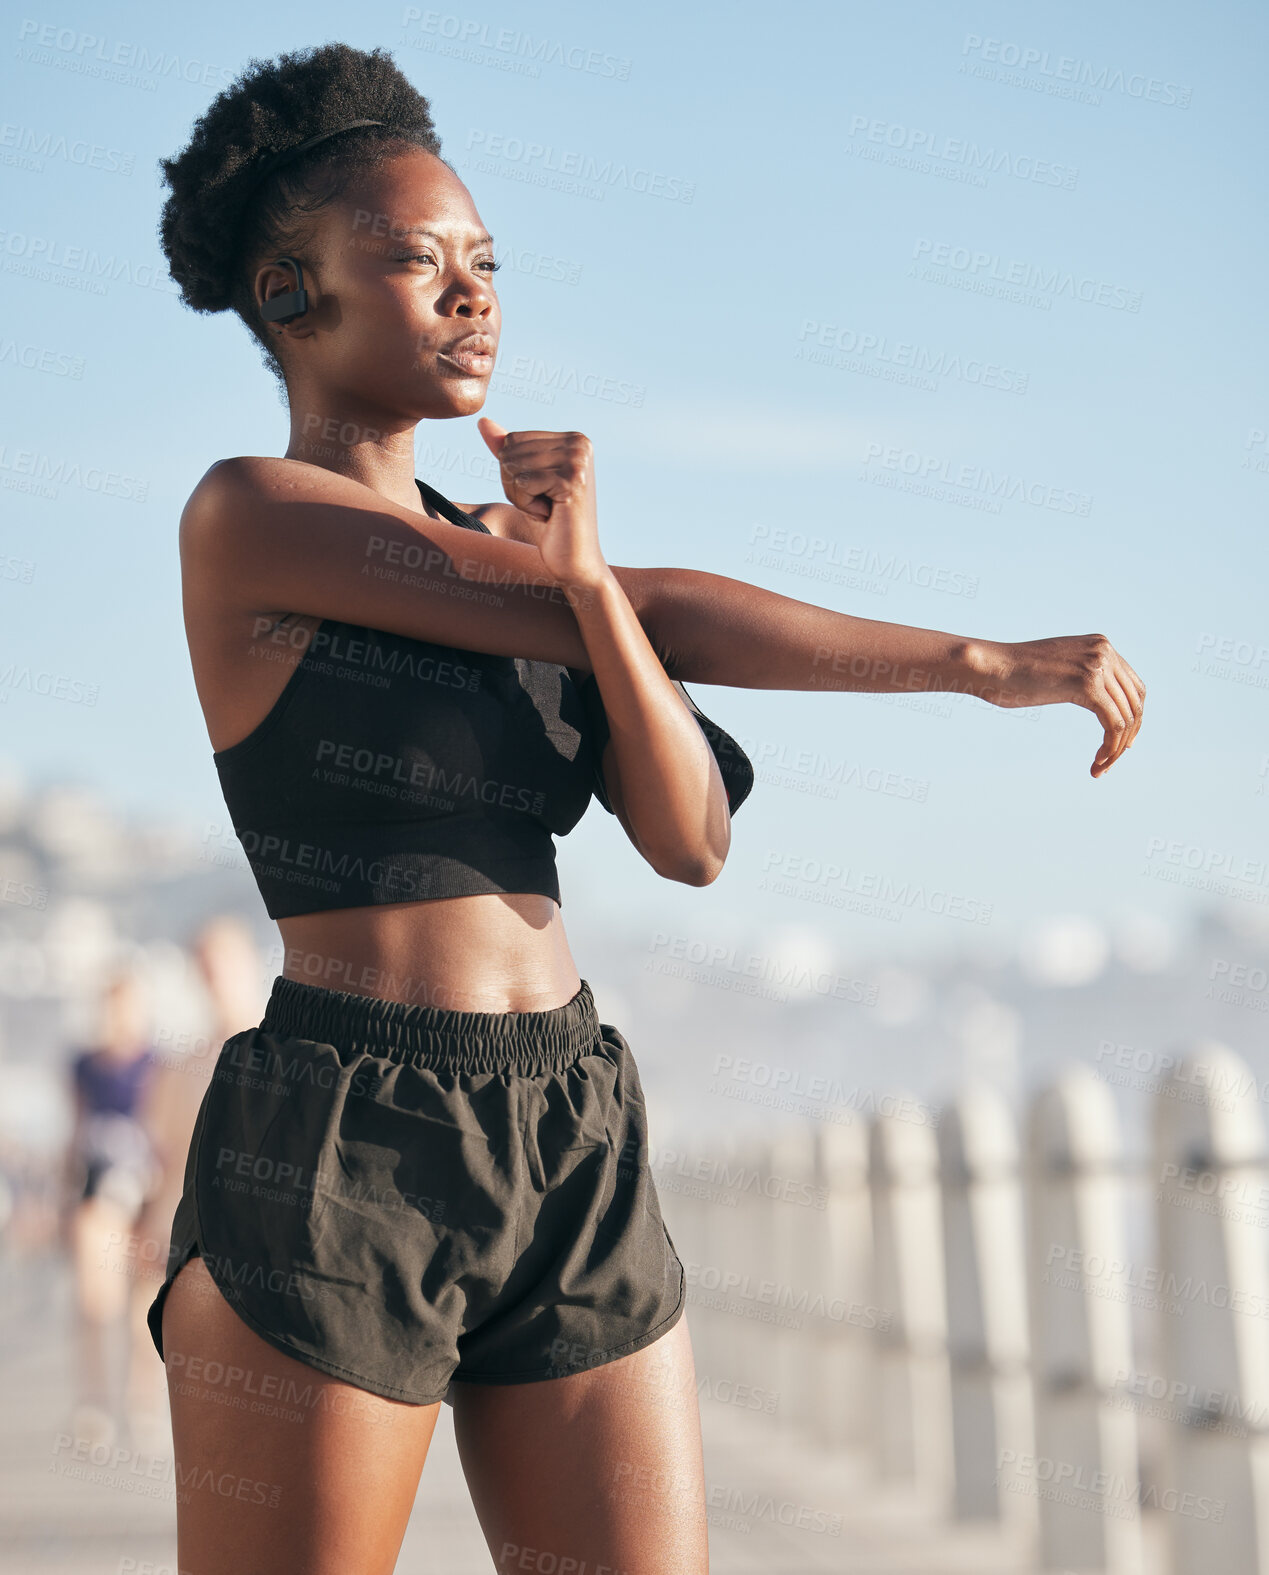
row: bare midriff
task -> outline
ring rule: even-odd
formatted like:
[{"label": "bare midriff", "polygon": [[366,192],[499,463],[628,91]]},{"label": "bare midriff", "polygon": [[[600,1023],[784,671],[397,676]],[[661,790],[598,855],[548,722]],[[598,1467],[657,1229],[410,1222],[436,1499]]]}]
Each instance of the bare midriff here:
[{"label": "bare midriff", "polygon": [[284,950],[282,976],[321,987],[449,1010],[516,1012],[549,1010],[569,1002],[582,984],[564,930],[559,906],[548,895],[528,894],[485,894],[351,908],[277,919]]}]

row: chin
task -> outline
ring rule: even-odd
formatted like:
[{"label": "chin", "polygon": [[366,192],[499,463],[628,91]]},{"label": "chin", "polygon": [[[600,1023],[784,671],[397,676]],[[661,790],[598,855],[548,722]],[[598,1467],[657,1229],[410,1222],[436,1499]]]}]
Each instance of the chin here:
[{"label": "chin", "polygon": [[458,385],[438,390],[433,414],[441,419],[471,416],[480,412],[486,400],[488,389],[483,383],[478,386],[468,388]]}]

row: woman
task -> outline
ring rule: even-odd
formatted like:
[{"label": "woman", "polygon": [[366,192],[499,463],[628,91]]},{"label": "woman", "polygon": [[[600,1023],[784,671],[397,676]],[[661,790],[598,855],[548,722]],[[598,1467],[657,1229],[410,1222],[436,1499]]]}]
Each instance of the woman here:
[{"label": "woman", "polygon": [[125,1244],[157,1180],[156,1158],[140,1113],[156,1072],[157,1055],[151,1043],[143,981],[129,966],[115,971],[103,990],[99,1025],[93,1044],[78,1051],[68,1064],[74,1116],[66,1163],[69,1200],[64,1227],[74,1270],[79,1397],[71,1424],[76,1435],[100,1443],[115,1441],[129,1369],[128,1312],[131,1284]]},{"label": "woman", "polygon": [[376,1575],[393,1569],[441,1401],[448,1400],[472,1498],[498,1569],[706,1571],[704,1470],[681,1263],[662,1221],[648,1166],[646,1110],[630,1045],[597,1011],[565,940],[552,837],[572,829],[593,791],[656,872],[695,886],[718,878],[753,771],[743,750],[695,707],[682,681],[766,688],[901,691],[920,685],[969,690],[1006,706],[1068,701],[1094,710],[1105,730],[1092,773],[1102,775],[1137,734],[1145,686],[1101,635],[1001,644],[848,617],[710,573],[608,566],[599,543],[592,448],[583,434],[478,428],[499,463],[506,501],[461,508],[413,476],[414,427],[481,410],[501,328],[491,241],[465,187],[442,157],[427,105],[386,55],[333,44],[258,63],[214,101],[168,175],[161,239],[187,305],[239,314],[285,389],[293,425],[285,458],[237,457],[214,464],[191,494],[179,527],[186,624],[196,683],[232,822],[284,943],[284,962],[261,1022],[226,1041],[200,1112],[173,1227],[168,1277],[149,1314],[172,1396],[181,1567],[211,1571]]}]

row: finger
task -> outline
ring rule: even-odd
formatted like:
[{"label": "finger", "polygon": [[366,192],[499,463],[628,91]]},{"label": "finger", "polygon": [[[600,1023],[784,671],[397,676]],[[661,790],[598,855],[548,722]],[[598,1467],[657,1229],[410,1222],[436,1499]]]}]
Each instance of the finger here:
[{"label": "finger", "polygon": [[480,418],[477,423],[478,431],[492,452],[497,456],[503,450],[508,435],[506,431],[490,418],[486,416]]},{"label": "finger", "polygon": [[551,443],[560,444],[565,438],[566,434],[535,429],[518,429],[507,434],[507,440],[509,445],[516,447],[529,443]]},{"label": "finger", "polygon": [[1101,773],[1112,750],[1119,731],[1123,724],[1123,719],[1115,702],[1102,688],[1095,691],[1082,703],[1096,715],[1103,725],[1104,737],[1095,755],[1091,772],[1095,777]]},{"label": "finger", "polygon": [[1132,747],[1144,719],[1144,686],[1128,664],[1120,658],[1116,675],[1132,708],[1133,720],[1125,748]]},{"label": "finger", "polygon": [[576,463],[576,456],[557,444],[541,443],[513,446],[508,442],[499,453],[500,462],[516,470],[547,467],[563,468]]},{"label": "finger", "polygon": [[1146,686],[1132,667],[1121,656],[1120,661],[1127,672],[1136,690],[1139,702],[1143,707],[1146,694]]},{"label": "finger", "polygon": [[1101,690],[1092,696],[1089,705],[1104,725],[1104,739],[1095,756],[1091,772],[1093,776],[1101,776],[1109,766],[1115,753],[1128,718],[1120,709],[1120,703],[1110,691],[1108,685],[1103,681]]},{"label": "finger", "polygon": [[554,498],[558,497],[570,490],[572,483],[553,468],[509,470],[508,475],[517,489],[531,496],[544,495]]},{"label": "finger", "polygon": [[1129,745],[1136,729],[1137,721],[1136,713],[1128,692],[1114,671],[1106,676],[1106,685],[1108,692],[1117,705],[1124,718],[1124,728],[1107,763],[1107,770],[1123,754]]}]

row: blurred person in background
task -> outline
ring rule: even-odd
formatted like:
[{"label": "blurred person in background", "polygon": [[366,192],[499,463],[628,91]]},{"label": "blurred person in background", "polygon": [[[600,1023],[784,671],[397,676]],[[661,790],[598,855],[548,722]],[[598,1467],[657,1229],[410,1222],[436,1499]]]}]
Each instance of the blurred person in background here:
[{"label": "blurred person in background", "polygon": [[202,925],[190,947],[190,955],[208,999],[207,1031],[159,1058],[138,1110],[155,1162],[155,1179],[135,1224],[128,1247],[132,1292],[130,1311],[131,1356],[128,1381],[127,1408],[130,1437],[138,1446],[159,1451],[171,1444],[165,1369],[149,1358],[150,1338],[145,1313],[164,1277],[173,1216],[183,1188],[187,1155],[196,1119],[221,1047],[228,1037],[260,1019],[268,992],[262,985],[264,962],[249,923],[234,914],[219,914]]},{"label": "blurred person in background", "polygon": [[152,1044],[144,983],[134,966],[117,966],[104,983],[94,1041],[74,1054],[68,1067],[74,1111],[64,1173],[63,1242],[70,1255],[74,1286],[76,1366],[76,1399],[71,1425],[76,1436],[107,1443],[117,1437],[119,1405],[128,1365],[126,1320],[130,1283],[118,1249],[136,1222],[157,1175],[155,1154],[139,1112],[158,1060]]}]

